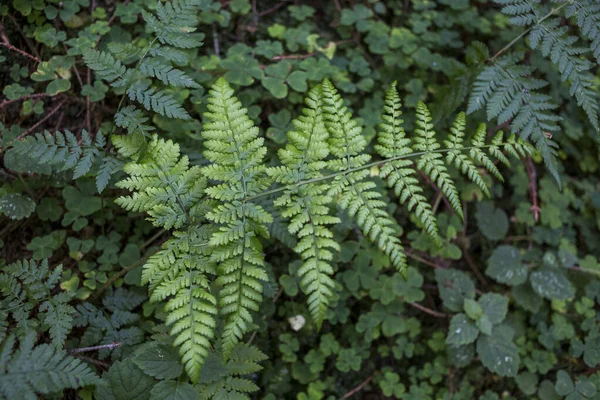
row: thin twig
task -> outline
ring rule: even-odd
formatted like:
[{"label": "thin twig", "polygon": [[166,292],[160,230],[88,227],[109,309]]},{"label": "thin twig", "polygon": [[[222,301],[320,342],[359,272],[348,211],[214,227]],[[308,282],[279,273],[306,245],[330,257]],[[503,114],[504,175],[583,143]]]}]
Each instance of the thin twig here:
[{"label": "thin twig", "polygon": [[466,247],[463,247],[463,257],[477,278],[484,286],[488,286],[488,283],[484,276],[481,273],[479,269],[472,259],[468,252]]},{"label": "thin twig", "polygon": [[359,385],[350,391],[346,393],[343,397],[343,399],[346,399],[361,391],[365,386],[371,382],[374,377],[374,375],[372,375],[369,377]]},{"label": "thin twig", "polygon": [[536,24],[531,26],[516,37],[510,42],[490,58],[489,57],[488,62],[492,63],[498,57],[507,50],[527,34],[536,26],[541,24],[545,20],[570,3],[571,2],[566,2],[561,5],[553,9],[547,14],[536,22]]},{"label": "thin twig", "polygon": [[2,46],[12,51],[30,59],[38,63],[42,62],[41,61],[40,59],[35,56],[28,53],[20,49],[19,49],[12,45],[8,43],[4,42],[0,42],[0,46]]},{"label": "thin twig", "polygon": [[117,348],[121,346],[121,342],[116,342],[114,343],[94,346],[70,349],[68,352],[71,354],[75,354],[79,353],[95,351],[105,349],[113,350],[111,349]]},{"label": "thin twig", "polygon": [[36,94],[32,94],[24,96],[14,100],[6,100],[8,99],[3,100],[0,104],[0,109],[1,109],[13,103],[30,99],[46,97],[49,96],[47,93],[34,93]]},{"label": "thin twig", "polygon": [[283,6],[287,4],[285,2],[281,2],[276,5],[272,7],[257,14],[258,17],[262,17],[266,15],[276,11]]},{"label": "thin twig", "polygon": [[538,203],[537,178],[537,172],[532,160],[529,155],[525,160],[525,164],[527,172],[529,179],[529,189],[531,196],[532,201],[532,205],[530,209],[533,213],[535,222],[538,222],[539,218],[539,214],[541,210]]},{"label": "thin twig", "polygon": [[[86,96],[86,121],[89,134],[92,130],[91,127],[91,117],[90,96]],[[91,85],[91,72],[90,68],[87,68],[87,85]]]},{"label": "thin twig", "polygon": [[409,304],[414,307],[433,316],[440,318],[448,318],[451,316],[450,315],[433,310],[415,302],[410,302]]},{"label": "thin twig", "polygon": [[34,56],[41,60],[41,57],[36,47],[35,46],[23,31],[21,28],[21,24],[18,22],[14,16],[9,14],[9,17],[12,21],[16,30],[20,33],[23,38]]},{"label": "thin twig", "polygon": [[63,106],[67,99],[65,98],[43,118],[31,127],[26,131],[17,137],[16,140],[20,140],[24,137],[33,132],[41,125],[45,122],[51,117]]}]

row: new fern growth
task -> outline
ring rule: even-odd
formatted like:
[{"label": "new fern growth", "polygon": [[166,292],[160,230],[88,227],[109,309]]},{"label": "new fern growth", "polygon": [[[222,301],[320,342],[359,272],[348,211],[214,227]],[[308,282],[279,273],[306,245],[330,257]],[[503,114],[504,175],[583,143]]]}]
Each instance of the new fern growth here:
[{"label": "new fern growth", "polygon": [[269,237],[267,225],[273,218],[260,205],[248,200],[264,191],[270,185],[263,159],[267,150],[257,128],[253,124],[238,99],[234,97],[232,88],[221,77],[213,86],[209,98],[203,134],[205,149],[204,156],[212,163],[201,170],[208,179],[220,183],[207,189],[207,195],[220,203],[206,215],[207,219],[220,227],[208,241],[212,249],[211,259],[218,264],[219,276],[217,282],[220,286],[219,300],[220,312],[225,320],[222,337],[222,348],[226,357],[252,325],[251,311],[258,311],[262,297],[262,283],[268,279],[264,266],[264,258],[259,237]]},{"label": "new fern growth", "polygon": [[[299,241],[294,250],[299,253],[303,260],[303,264],[298,271],[302,288],[308,296],[308,308],[315,323],[320,327],[327,311],[334,290],[333,271],[331,264],[333,252],[341,250],[338,244],[333,238],[333,234],[327,226],[341,222],[339,218],[329,215],[329,205],[333,199],[327,194],[329,185],[319,181],[291,187],[275,201],[276,205],[283,208],[282,217],[290,218],[289,231],[298,236]],[[327,141],[329,135],[324,125],[321,87],[317,86],[310,91],[305,101],[306,106],[301,117],[291,122],[295,129],[288,132],[287,136],[289,144],[278,152],[279,158],[284,166],[271,168],[268,173],[277,182],[284,185],[297,185],[300,181],[317,179],[323,176],[322,171],[327,165],[325,160],[330,153]]]},{"label": "new fern growth", "polygon": [[346,209],[351,216],[356,216],[357,223],[365,235],[389,256],[393,265],[405,275],[406,271],[406,258],[397,232],[393,227],[394,223],[392,218],[386,210],[387,204],[381,199],[382,195],[375,188],[375,183],[366,179],[369,175],[369,170],[363,167],[370,161],[371,155],[364,153],[367,144],[361,129],[348,110],[343,104],[343,100],[329,80],[325,80],[322,85],[325,117],[325,125],[330,135],[329,146],[333,158],[328,161],[328,168],[338,173],[334,178],[328,193],[332,197],[339,197],[338,204],[342,209]]},{"label": "new fern growth", "polygon": [[[273,205],[282,211],[280,216],[289,220],[288,229],[298,240],[294,248],[303,261],[298,273],[302,288],[308,298],[308,308],[317,328],[323,323],[335,291],[333,258],[339,247],[330,226],[340,222],[332,210],[334,203],[353,216],[364,234],[389,256],[394,267],[402,273],[407,272],[405,256],[393,218],[389,213],[381,191],[369,176],[370,168],[379,165],[385,181],[434,239],[440,242],[435,215],[419,180],[419,170],[446,195],[458,215],[462,215],[462,209],[450,167],[456,167],[486,193],[490,193],[481,176],[484,170],[502,178],[490,155],[506,163],[505,150],[518,157],[531,153],[531,147],[513,136],[504,142],[501,131],[487,145],[485,125],[480,125],[469,146],[464,145],[466,127],[465,114],[459,114],[442,148],[433,127],[428,108],[422,103],[417,104],[417,126],[411,142],[403,127],[400,97],[393,85],[387,93],[376,149],[382,159],[374,162],[366,151],[367,141],[334,86],[327,79],[308,93],[302,115],[293,121],[293,129],[287,132],[288,144],[277,152],[282,165],[267,168],[264,161],[267,150],[257,128],[227,82],[220,78],[209,92],[203,135],[203,154],[209,165],[191,167],[187,156],[181,156],[179,146],[154,134],[141,152],[139,136],[113,136],[113,142],[123,157],[134,158],[123,169],[130,177],[117,184],[122,188],[131,190],[134,194],[118,198],[117,203],[129,210],[146,212],[154,225],[174,230],[172,236],[144,265],[142,281],[149,285],[151,301],[165,302],[166,319],[189,376],[195,382],[206,374],[201,369],[215,344],[227,362],[235,362],[244,334],[255,328],[252,315],[261,306],[263,287],[268,280],[261,238],[269,238],[269,226],[273,221]],[[241,392],[232,386],[227,390]]]}]

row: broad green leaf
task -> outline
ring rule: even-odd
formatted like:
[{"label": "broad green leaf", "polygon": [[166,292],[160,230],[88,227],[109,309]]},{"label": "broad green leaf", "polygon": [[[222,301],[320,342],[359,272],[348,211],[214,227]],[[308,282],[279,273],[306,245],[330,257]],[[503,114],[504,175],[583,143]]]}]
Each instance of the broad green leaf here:
[{"label": "broad green leaf", "polygon": [[133,361],[144,373],[158,379],[173,379],[179,377],[183,371],[183,367],[180,362],[180,358],[176,349],[172,346],[155,342],[151,342],[138,351]]},{"label": "broad green leaf", "polygon": [[513,330],[506,326],[499,325],[493,328],[491,335],[481,335],[477,341],[477,352],[483,365],[489,370],[501,376],[516,376],[520,364],[519,349],[512,341],[514,334]]},{"label": "broad green leaf", "polygon": [[455,269],[435,269],[435,275],[440,295],[445,307],[454,312],[459,312],[463,310],[464,299],[473,299],[475,296],[475,286],[471,278],[463,272]]},{"label": "broad green leaf", "polygon": [[480,297],[478,301],[482,308],[484,313],[488,318],[491,323],[495,325],[501,323],[505,319],[508,309],[508,298],[499,294],[495,293],[487,293]]},{"label": "broad green leaf", "polygon": [[0,212],[13,220],[18,220],[29,217],[35,210],[36,206],[35,202],[27,196],[16,193],[10,193],[0,198]]},{"label": "broad green leaf", "polygon": [[503,239],[508,231],[509,225],[507,214],[502,209],[494,207],[494,203],[490,201],[486,201],[477,204],[477,210],[475,214],[479,230],[490,240],[499,240]]},{"label": "broad green leaf", "polygon": [[575,294],[575,291],[573,286],[563,272],[548,268],[543,268],[532,273],[530,279],[533,290],[539,295],[550,300],[567,300],[573,298]]},{"label": "broad green leaf", "polygon": [[465,314],[459,313],[454,316],[451,320],[446,343],[456,346],[469,344],[474,342],[479,334],[479,330],[475,325]]},{"label": "broad green leaf", "polygon": [[133,399],[140,400],[150,400],[151,392],[155,382],[153,378],[145,374],[135,365],[131,359],[124,360],[115,362],[110,368],[102,377],[103,384],[97,387],[97,398],[100,400],[129,400]]},{"label": "broad green leaf", "polygon": [[571,378],[568,373],[563,370],[557,371],[557,378],[555,386],[556,393],[562,396],[565,396],[571,393],[575,390],[575,386]]},{"label": "broad green leaf", "polygon": [[528,272],[527,267],[522,264],[520,254],[518,249],[512,246],[503,245],[496,248],[488,261],[488,266],[485,272],[486,274],[497,281],[511,286],[520,285],[526,282]]},{"label": "broad green leaf", "polygon": [[151,392],[150,400],[194,400],[198,399],[198,390],[188,383],[172,380],[164,380],[155,385]]}]

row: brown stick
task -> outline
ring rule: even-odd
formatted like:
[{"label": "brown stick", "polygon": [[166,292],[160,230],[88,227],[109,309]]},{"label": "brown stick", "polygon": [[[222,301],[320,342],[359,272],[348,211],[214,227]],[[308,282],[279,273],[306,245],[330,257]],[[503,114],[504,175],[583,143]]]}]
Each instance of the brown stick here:
[{"label": "brown stick", "polygon": [[258,17],[262,17],[263,16],[271,13],[276,11],[287,3],[283,2],[281,2],[274,6],[257,14]]},{"label": "brown stick", "polygon": [[8,49],[32,60],[38,63],[42,62],[41,61],[40,59],[22,50],[21,50],[10,44],[5,42],[1,42],[0,45]]},{"label": "brown stick", "polygon": [[23,101],[29,99],[46,97],[50,95],[43,93],[34,93],[36,94],[32,94],[24,96],[18,99],[12,100],[6,100],[8,99],[3,100],[0,104],[0,109],[1,109],[11,104],[19,101]]},{"label": "brown stick", "polygon": [[372,375],[369,377],[358,386],[353,389],[345,394],[343,397],[345,399],[350,397],[362,390],[365,386],[371,382],[374,377],[374,375]]},{"label": "brown stick", "polygon": [[532,200],[532,205],[530,209],[533,213],[535,222],[538,222],[539,214],[541,210],[538,204],[537,179],[537,172],[533,163],[530,156],[528,156],[525,163],[529,179],[529,188]]},{"label": "brown stick", "polygon": [[117,348],[121,346],[121,342],[117,342],[113,343],[88,347],[70,349],[69,352],[71,354],[94,351],[104,349],[108,349],[113,350],[111,349]]},{"label": "brown stick", "polygon": [[51,117],[63,106],[66,101],[66,99],[64,99],[54,108],[43,118],[22,134],[17,137],[16,140],[19,140],[36,130],[36,129]]},{"label": "brown stick", "polygon": [[451,316],[450,315],[433,310],[414,302],[411,302],[410,305],[426,313],[439,318],[448,318]]}]

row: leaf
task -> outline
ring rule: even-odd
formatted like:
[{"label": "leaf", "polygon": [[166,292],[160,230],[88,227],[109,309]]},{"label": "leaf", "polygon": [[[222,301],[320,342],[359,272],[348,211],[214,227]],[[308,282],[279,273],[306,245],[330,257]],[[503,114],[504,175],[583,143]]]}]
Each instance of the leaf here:
[{"label": "leaf", "polygon": [[512,341],[515,332],[509,327],[500,325],[493,328],[491,335],[481,335],[477,341],[477,352],[483,365],[489,370],[501,376],[516,376],[520,364],[519,349]]},{"label": "leaf", "polygon": [[532,372],[526,371],[519,374],[515,379],[520,390],[525,394],[530,396],[536,393],[538,382],[538,376]]},{"label": "leaf", "polygon": [[573,298],[575,294],[575,291],[573,286],[563,272],[544,267],[544,269],[538,270],[532,273],[530,279],[533,290],[539,295],[550,300],[554,299],[561,300],[565,300]]},{"label": "leaf", "polygon": [[11,193],[0,198],[0,211],[12,220],[18,220],[29,217],[35,210],[36,206],[33,200],[27,196],[16,193]]},{"label": "leaf", "polygon": [[575,388],[573,381],[567,372],[561,370],[557,372],[557,380],[555,386],[556,393],[562,396],[565,396],[573,392]]},{"label": "leaf", "polygon": [[441,298],[445,307],[452,311],[458,312],[463,310],[464,299],[471,299],[475,297],[475,286],[472,280],[464,272],[454,269],[435,269],[435,275]]},{"label": "leaf", "polygon": [[96,393],[99,400],[129,400],[133,399],[140,400],[146,400],[150,399],[151,391],[154,384],[154,379],[144,374],[134,363],[130,358],[120,361],[115,362],[106,373],[104,373],[102,379],[103,385],[99,385]]},{"label": "leaf", "polygon": [[53,96],[59,93],[65,92],[71,88],[71,83],[69,80],[63,79],[58,79],[54,80],[47,86],[46,91],[47,94]]},{"label": "leaf", "polygon": [[479,333],[478,329],[475,325],[465,314],[459,313],[454,316],[451,320],[448,335],[445,343],[456,346],[469,344],[475,341]]},{"label": "leaf", "polygon": [[482,232],[484,236],[491,240],[500,240],[504,238],[508,231],[509,223],[506,213],[502,209],[494,207],[494,203],[490,201],[477,203],[477,210],[475,214],[478,228]]},{"label": "leaf", "polygon": [[150,400],[196,400],[198,397],[198,392],[193,386],[188,383],[171,380],[164,380],[155,385],[151,392]]},{"label": "leaf", "polygon": [[508,310],[508,298],[499,294],[495,293],[485,293],[478,301],[481,306],[482,306],[484,314],[488,317],[489,321],[493,324],[498,324],[502,322],[505,318]]},{"label": "leaf", "polygon": [[527,267],[521,263],[521,257],[518,249],[512,246],[502,245],[495,249],[488,261],[488,266],[485,272],[487,275],[499,282],[513,286],[520,285],[526,282],[528,272]]},{"label": "leaf", "polygon": [[158,379],[173,379],[179,377],[183,371],[183,367],[180,362],[180,358],[174,347],[156,342],[152,342],[142,348],[133,359],[133,362],[146,374]]},{"label": "leaf", "polygon": [[540,308],[543,304],[543,299],[534,292],[529,283],[525,283],[525,284],[513,287],[512,296],[518,305],[531,312],[534,313],[538,312]]}]

